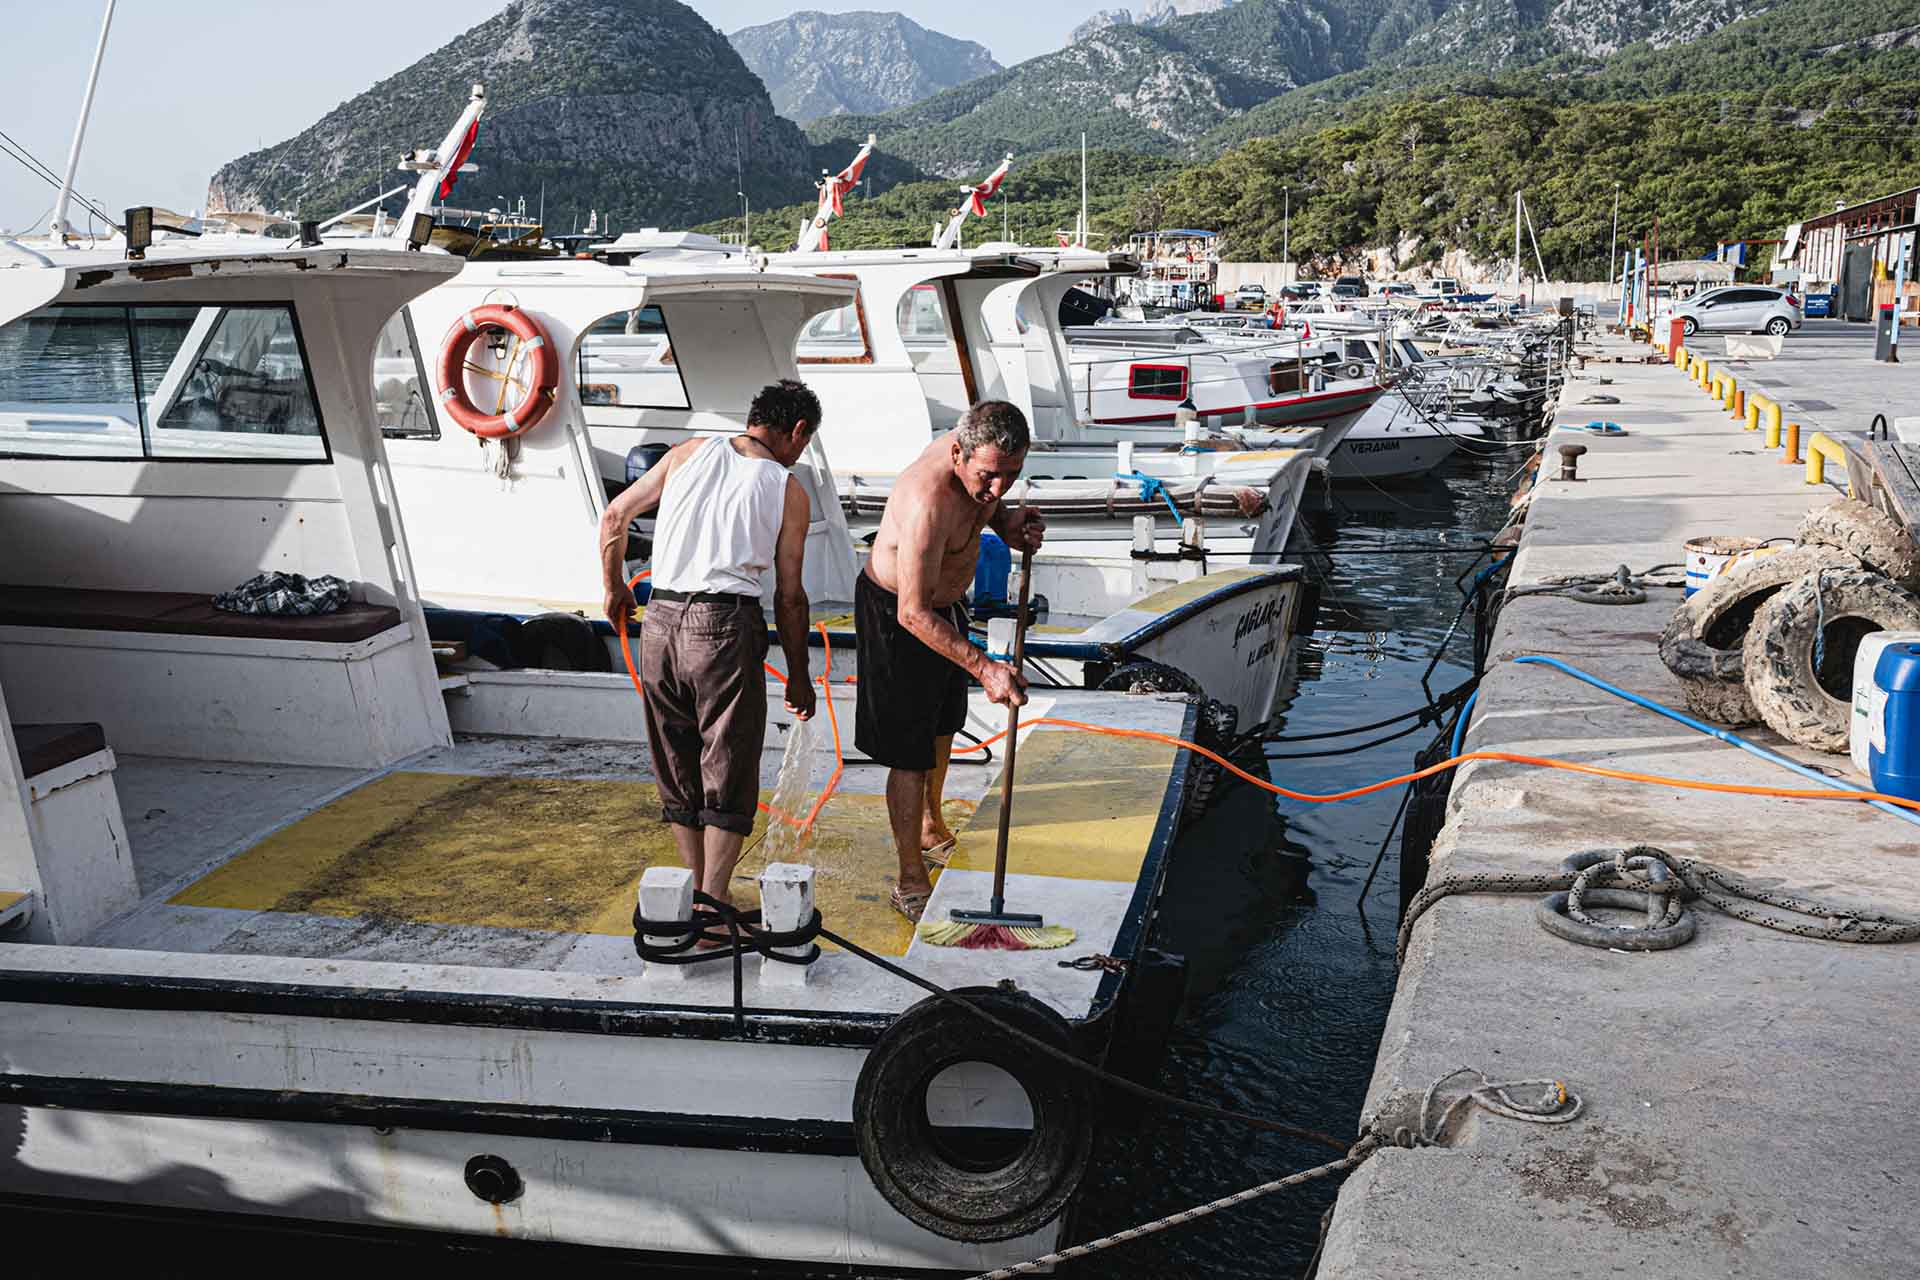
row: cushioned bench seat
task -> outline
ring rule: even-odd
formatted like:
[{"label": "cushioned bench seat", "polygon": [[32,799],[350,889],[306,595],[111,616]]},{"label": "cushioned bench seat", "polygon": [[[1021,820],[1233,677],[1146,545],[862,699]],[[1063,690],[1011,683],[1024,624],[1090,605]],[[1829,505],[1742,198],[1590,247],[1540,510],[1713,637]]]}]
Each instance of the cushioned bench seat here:
[{"label": "cushioned bench seat", "polygon": [[0,586],[0,625],[54,627],[126,632],[345,643],[363,641],[401,624],[401,615],[394,607],[352,602],[329,614],[298,616],[239,614],[216,609],[207,594],[74,588]]},{"label": "cushioned bench seat", "polygon": [[24,777],[31,779],[105,749],[106,739],[102,725],[92,722],[57,724],[15,724],[13,730]]},{"label": "cushioned bench seat", "polygon": [[334,613],[306,616],[239,615],[215,609],[205,594],[0,585],[0,680],[11,716],[21,722],[100,723],[112,752],[197,759],[370,768],[387,764],[445,740],[441,695],[425,645],[396,607],[351,602]]}]

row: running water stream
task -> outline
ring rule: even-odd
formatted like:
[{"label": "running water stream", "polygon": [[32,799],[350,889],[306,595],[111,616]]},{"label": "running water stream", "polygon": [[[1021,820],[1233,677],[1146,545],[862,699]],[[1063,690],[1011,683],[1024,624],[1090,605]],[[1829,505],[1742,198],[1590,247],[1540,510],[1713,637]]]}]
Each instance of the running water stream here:
[{"label": "running water stream", "polygon": [[[1161,907],[1159,945],[1189,958],[1189,993],[1157,1085],[1162,1090],[1349,1138],[1354,1136],[1395,983],[1399,836],[1395,835],[1362,910],[1360,891],[1401,800],[1397,790],[1327,806],[1278,799],[1229,777],[1219,786],[1207,815],[1180,838]],[[1310,490],[1301,522],[1326,590],[1316,633],[1296,648],[1297,688],[1279,732],[1299,736],[1375,721],[1427,702],[1420,679],[1462,602],[1453,582],[1475,554],[1404,554],[1413,545],[1479,546],[1506,520],[1510,473],[1523,453],[1458,455],[1416,488]],[[1137,1130],[1102,1138],[1076,1233],[1081,1239],[1116,1231],[1329,1159],[1326,1148],[1230,1124],[1148,1111]],[[1297,1277],[1308,1263],[1339,1183],[1330,1180],[1274,1195],[1068,1265],[1060,1273],[1083,1278]],[[1438,729],[1426,729],[1354,754],[1270,762],[1269,777],[1294,789],[1323,793],[1407,771]],[[1429,681],[1436,696],[1472,675],[1471,626],[1464,624]],[[1354,747],[1405,725],[1347,738],[1270,745],[1272,753]]]}]

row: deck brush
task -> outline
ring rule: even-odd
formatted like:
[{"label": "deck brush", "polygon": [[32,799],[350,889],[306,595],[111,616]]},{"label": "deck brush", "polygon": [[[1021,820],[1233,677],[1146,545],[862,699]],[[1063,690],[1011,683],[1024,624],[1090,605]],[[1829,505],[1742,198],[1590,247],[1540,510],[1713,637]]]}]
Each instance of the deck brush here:
[{"label": "deck brush", "polygon": [[[1069,945],[1076,938],[1075,930],[1063,925],[1047,925],[1039,914],[1008,912],[1005,907],[1005,878],[1018,739],[1019,705],[1009,704],[995,866],[990,909],[983,911],[957,908],[950,911],[947,921],[921,921],[916,927],[916,937],[932,946],[993,950],[1055,949]],[[1031,585],[1032,552],[1023,548],[1021,563],[1021,586],[1011,664],[1016,672],[1024,671],[1024,641]]]}]

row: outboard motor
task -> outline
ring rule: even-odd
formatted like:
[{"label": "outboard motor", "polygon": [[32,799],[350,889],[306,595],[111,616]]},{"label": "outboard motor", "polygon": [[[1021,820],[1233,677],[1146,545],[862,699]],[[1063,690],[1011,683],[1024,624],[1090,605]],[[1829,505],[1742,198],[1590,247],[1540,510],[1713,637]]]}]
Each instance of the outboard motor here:
[{"label": "outboard motor", "polygon": [[650,443],[635,446],[628,451],[625,460],[625,468],[626,480],[629,485],[636,481],[669,452],[671,446],[663,443]]}]

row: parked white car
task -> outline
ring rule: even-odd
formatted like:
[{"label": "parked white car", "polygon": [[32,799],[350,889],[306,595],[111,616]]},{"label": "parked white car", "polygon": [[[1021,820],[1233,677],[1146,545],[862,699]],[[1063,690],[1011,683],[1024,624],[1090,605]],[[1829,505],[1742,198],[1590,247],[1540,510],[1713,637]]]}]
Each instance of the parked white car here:
[{"label": "parked white car", "polygon": [[1802,326],[1801,304],[1797,295],[1782,289],[1758,286],[1732,285],[1708,290],[1674,304],[1669,315],[1682,319],[1684,332],[1688,337],[1701,330],[1727,332],[1761,332],[1781,337]]}]

